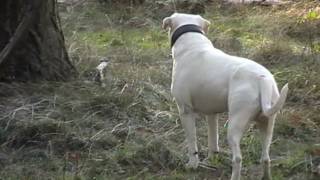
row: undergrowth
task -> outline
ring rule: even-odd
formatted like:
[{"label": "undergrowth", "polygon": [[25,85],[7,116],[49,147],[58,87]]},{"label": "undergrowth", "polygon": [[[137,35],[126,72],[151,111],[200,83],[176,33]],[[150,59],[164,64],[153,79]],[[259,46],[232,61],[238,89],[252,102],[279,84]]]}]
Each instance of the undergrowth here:
[{"label": "undergrowth", "polygon": [[[126,5],[119,3],[108,4],[107,1],[101,4],[95,1],[86,1],[75,6],[62,4],[60,10],[67,46],[71,59],[79,71],[79,77],[71,82],[44,82],[40,84],[0,84],[0,179],[85,179],[212,179],[216,178],[229,179],[231,171],[231,156],[226,140],[225,115],[221,116],[220,131],[220,146],[225,153],[218,154],[209,160],[210,164],[217,167],[217,171],[201,168],[195,171],[188,171],[183,168],[187,160],[184,133],[181,126],[176,107],[170,94],[171,72],[172,68],[168,36],[161,28],[162,18],[170,15],[176,9],[188,12],[193,9],[187,5],[175,7],[166,1],[148,1],[141,5],[136,4]],[[280,87],[288,82],[290,89],[286,106],[279,115],[275,127],[271,151],[273,179],[316,179],[320,162],[319,130],[320,122],[320,103],[319,52],[316,47],[319,41],[318,19],[307,19],[311,12],[319,12],[319,5],[310,0],[277,6],[229,5],[213,2],[206,5],[203,16],[213,22],[207,37],[219,48],[231,54],[250,58],[266,66],[274,75]],[[241,144],[243,156],[243,175],[245,179],[255,179],[261,175],[259,162],[261,147],[258,131],[253,125],[244,136]],[[100,59],[105,57],[110,59],[110,63],[105,88],[92,81],[92,76]],[[206,158],[207,148],[206,122],[201,120],[197,121],[200,159]]]}]

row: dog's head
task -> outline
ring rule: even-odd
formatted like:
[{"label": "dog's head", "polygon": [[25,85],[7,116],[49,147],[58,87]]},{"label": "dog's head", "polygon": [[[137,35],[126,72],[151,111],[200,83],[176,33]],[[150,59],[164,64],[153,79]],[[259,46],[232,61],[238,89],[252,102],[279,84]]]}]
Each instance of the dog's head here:
[{"label": "dog's head", "polygon": [[204,33],[207,33],[209,29],[210,21],[207,20],[203,18],[199,15],[186,14],[180,13],[175,13],[169,17],[164,18],[163,21],[162,27],[165,29],[169,29],[169,33],[172,34],[175,30],[181,26],[189,24],[196,25],[200,27]]}]

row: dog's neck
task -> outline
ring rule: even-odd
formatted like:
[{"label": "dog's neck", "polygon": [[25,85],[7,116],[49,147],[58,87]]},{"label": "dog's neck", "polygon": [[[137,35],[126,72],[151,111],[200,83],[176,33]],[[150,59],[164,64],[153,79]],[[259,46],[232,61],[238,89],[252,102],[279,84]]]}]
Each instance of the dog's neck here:
[{"label": "dog's neck", "polygon": [[181,35],[182,35],[189,32],[194,32],[202,34],[204,34],[204,33],[201,28],[201,27],[198,26],[193,24],[185,24],[187,25],[183,25],[177,28],[173,33],[171,37],[171,48],[173,47],[175,43]]}]

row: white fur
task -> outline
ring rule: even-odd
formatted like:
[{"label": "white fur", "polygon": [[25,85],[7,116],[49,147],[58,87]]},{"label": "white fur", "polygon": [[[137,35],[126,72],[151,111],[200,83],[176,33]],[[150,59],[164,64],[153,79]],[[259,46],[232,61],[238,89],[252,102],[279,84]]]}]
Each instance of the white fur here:
[{"label": "white fur", "polygon": [[[261,160],[264,162],[265,168],[264,178],[270,178],[270,164],[269,149],[272,137],[274,121],[277,113],[282,107],[285,101],[288,89],[286,84],[282,89],[280,95],[276,83],[272,74],[264,67],[251,60],[239,57],[229,55],[215,48],[207,37],[199,33],[190,32],[184,34],[178,38],[172,49],[173,61],[172,81],[171,88],[172,94],[177,104],[182,124],[185,131],[188,145],[188,151],[189,161],[186,167],[193,168],[197,168],[199,163],[197,152],[198,151],[196,139],[195,117],[198,113],[205,115],[208,122],[208,142],[209,154],[219,151],[218,140],[218,122],[215,114],[224,112],[228,112],[229,120],[227,138],[232,151],[233,157],[232,180],[239,180],[241,173],[241,164],[242,158],[240,148],[240,140],[249,122],[255,120],[262,133],[262,155]],[[169,34],[171,35],[179,27],[186,24],[194,24],[200,26],[206,33],[210,22],[197,15],[182,14],[176,13],[171,16],[163,19],[163,27],[170,29]]]},{"label": "white fur", "polygon": [[106,86],[105,82],[106,78],[106,69],[109,63],[108,61],[101,61],[101,62],[96,68],[97,72],[98,71],[100,79],[99,79],[101,82],[101,86],[104,87]]}]

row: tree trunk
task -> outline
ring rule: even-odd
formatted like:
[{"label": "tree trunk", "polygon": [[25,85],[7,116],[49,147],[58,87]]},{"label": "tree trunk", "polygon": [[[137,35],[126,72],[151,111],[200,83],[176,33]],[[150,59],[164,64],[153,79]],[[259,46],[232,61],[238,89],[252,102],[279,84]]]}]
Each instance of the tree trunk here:
[{"label": "tree trunk", "polygon": [[74,66],[70,63],[65,46],[63,34],[61,29],[56,7],[56,0],[1,0],[0,3],[0,81],[12,82],[13,81],[29,81],[48,80],[52,81],[61,80],[66,80],[76,73]]}]

